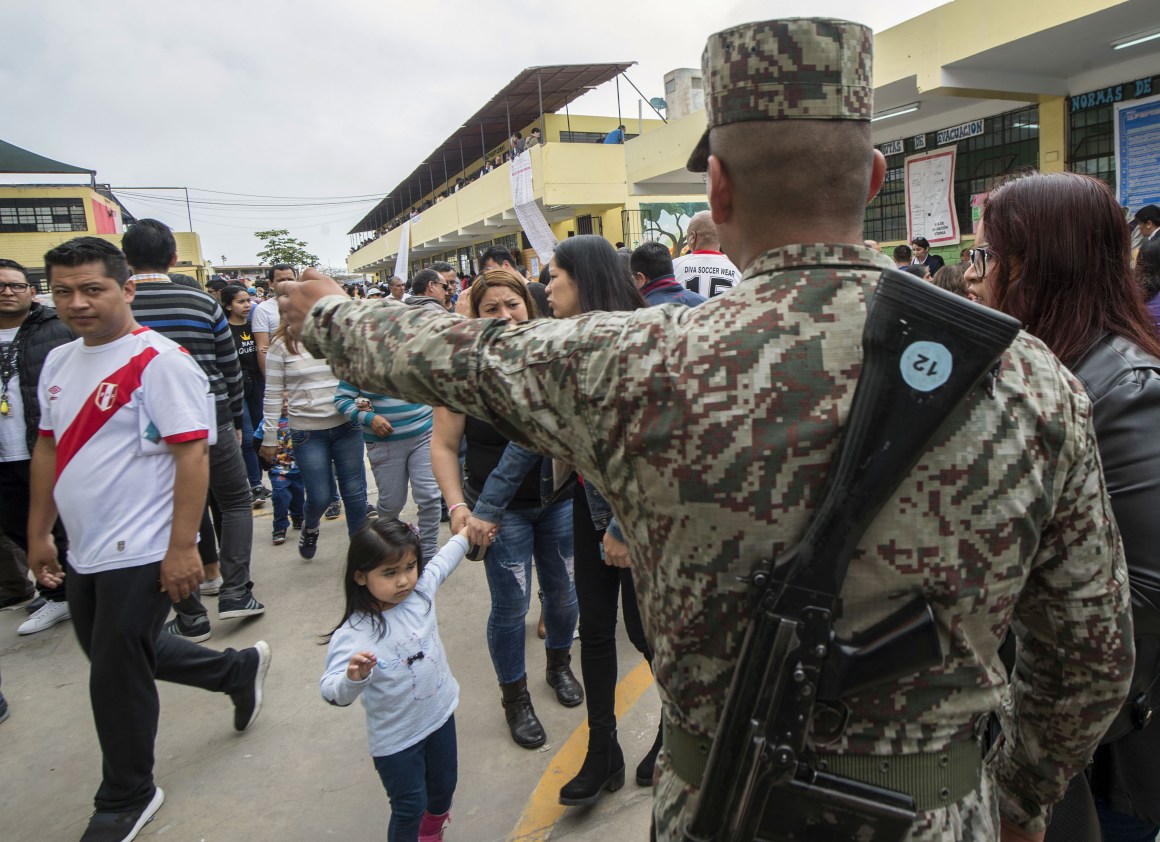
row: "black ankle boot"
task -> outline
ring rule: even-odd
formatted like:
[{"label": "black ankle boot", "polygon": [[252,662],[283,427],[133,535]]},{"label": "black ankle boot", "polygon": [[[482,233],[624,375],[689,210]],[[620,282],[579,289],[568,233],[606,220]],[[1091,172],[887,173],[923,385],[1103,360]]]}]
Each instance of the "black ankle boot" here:
[{"label": "black ankle boot", "polygon": [[591,805],[598,801],[604,791],[614,792],[624,785],[625,771],[624,758],[617,741],[615,729],[597,729],[590,732],[588,750],[579,773],[560,789],[559,803],[568,806]]},{"label": "black ankle boot", "polygon": [[654,743],[646,755],[637,766],[635,778],[638,786],[649,787],[653,786],[653,774],[659,752],[662,746],[662,728],[658,725],[658,731]]},{"label": "black ankle boot", "polygon": [[571,661],[570,650],[566,649],[559,650],[547,649],[547,665],[546,676],[547,684],[555,690],[557,698],[560,704],[566,707],[573,707],[578,705],[583,701],[584,695],[583,688],[573,673],[570,666]]},{"label": "black ankle boot", "polygon": [[526,675],[514,683],[500,685],[505,715],[513,741],[518,745],[525,748],[536,748],[546,743],[546,734],[535,713],[527,688]]}]

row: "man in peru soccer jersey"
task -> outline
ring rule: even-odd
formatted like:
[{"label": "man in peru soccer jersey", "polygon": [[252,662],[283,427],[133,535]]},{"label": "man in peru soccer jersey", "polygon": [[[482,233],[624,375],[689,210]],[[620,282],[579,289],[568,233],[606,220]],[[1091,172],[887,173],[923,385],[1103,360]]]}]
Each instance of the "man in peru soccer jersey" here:
[{"label": "man in peru soccer jersey", "polygon": [[[41,406],[40,435],[32,456],[28,562],[42,584],[56,586],[68,575],[67,596],[79,642],[90,660],[90,700],[103,757],[103,779],[95,798],[95,811],[81,842],[128,842],[158,811],[165,797],[152,778],[159,707],[155,678],[229,694],[234,704],[234,727],[245,731],[257,716],[271,651],[263,640],[248,650],[216,652],[159,631],[172,603],[188,596],[203,578],[196,538],[207,489],[207,445],[213,419],[206,376],[179,345],[135,322],[130,305],[135,289],[125,257],[116,247],[99,238],[79,237],[45,254],[49,288],[60,316],[80,338],[50,352],[38,385]],[[50,533],[58,511],[71,538],[66,569],[62,571]]]}]

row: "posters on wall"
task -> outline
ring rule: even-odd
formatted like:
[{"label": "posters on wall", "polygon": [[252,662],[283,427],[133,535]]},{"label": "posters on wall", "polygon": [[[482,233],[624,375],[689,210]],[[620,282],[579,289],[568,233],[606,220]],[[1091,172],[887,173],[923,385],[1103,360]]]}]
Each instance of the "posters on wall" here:
[{"label": "posters on wall", "polygon": [[1160,203],[1160,95],[1116,104],[1114,124],[1118,198],[1121,204],[1133,212],[1146,205]]},{"label": "posters on wall", "polygon": [[534,197],[531,159],[529,151],[524,151],[512,160],[510,170],[510,181],[514,210],[526,237],[542,262],[547,262],[556,246],[557,241]]},{"label": "posters on wall", "polygon": [[912,240],[916,237],[925,237],[932,246],[957,244],[961,241],[954,201],[954,181],[956,149],[950,148],[938,152],[911,156],[905,160],[905,195],[907,207],[908,239]]},{"label": "posters on wall", "polygon": [[405,279],[409,277],[408,267],[409,253],[409,234],[410,220],[403,222],[400,232],[399,249],[396,260],[393,276]]}]

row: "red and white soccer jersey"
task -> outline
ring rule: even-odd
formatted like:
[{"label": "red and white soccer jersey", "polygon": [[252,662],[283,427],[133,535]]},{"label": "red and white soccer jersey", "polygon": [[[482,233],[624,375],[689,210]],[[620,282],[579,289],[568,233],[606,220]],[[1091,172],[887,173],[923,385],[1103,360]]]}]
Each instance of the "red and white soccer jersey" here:
[{"label": "red and white soccer jersey", "polygon": [[168,547],[172,520],[175,467],[173,454],[143,437],[143,431],[156,432],[164,442],[173,443],[208,438],[211,423],[208,379],[190,356],[177,343],[146,327],[105,345],[87,346],[79,339],[50,351],[39,380],[40,435],[56,437],[56,481],[53,495],[69,537],[69,562],[79,572],[90,573],[136,566],[162,560]]},{"label": "red and white soccer jersey", "polygon": [[683,286],[708,298],[716,296],[726,292],[741,281],[742,275],[725,254],[715,251],[699,250],[673,260],[675,280]]}]

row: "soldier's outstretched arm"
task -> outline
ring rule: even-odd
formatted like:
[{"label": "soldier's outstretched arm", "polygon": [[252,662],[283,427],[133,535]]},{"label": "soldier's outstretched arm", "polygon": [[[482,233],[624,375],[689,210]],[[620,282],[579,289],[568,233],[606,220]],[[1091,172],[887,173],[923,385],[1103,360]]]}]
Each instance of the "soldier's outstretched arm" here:
[{"label": "soldier's outstretched arm", "polygon": [[1106,490],[1087,405],[1076,407],[1071,464],[1057,475],[1060,487],[1054,513],[1042,534],[1030,574],[1014,613],[1023,628],[1009,699],[1003,713],[1003,744],[995,762],[1003,821],[1032,832],[1043,831],[1046,808],[1062,796],[1070,779],[1082,769],[1128,693],[1134,660],[1129,588],[1122,545]]},{"label": "soldier's outstretched arm", "polygon": [[332,290],[308,270],[302,284],[283,284],[282,308],[292,327],[300,319],[303,344],[314,356],[327,359],[336,376],[363,389],[429,405],[443,406],[489,421],[514,442],[567,459],[582,470],[599,476],[603,469],[595,455],[594,436],[615,437],[621,433],[608,409],[615,406],[619,363],[618,340],[631,313],[597,313],[566,320],[543,319],[512,327],[500,320],[464,320],[422,308],[353,301],[343,295],[316,296]]}]

